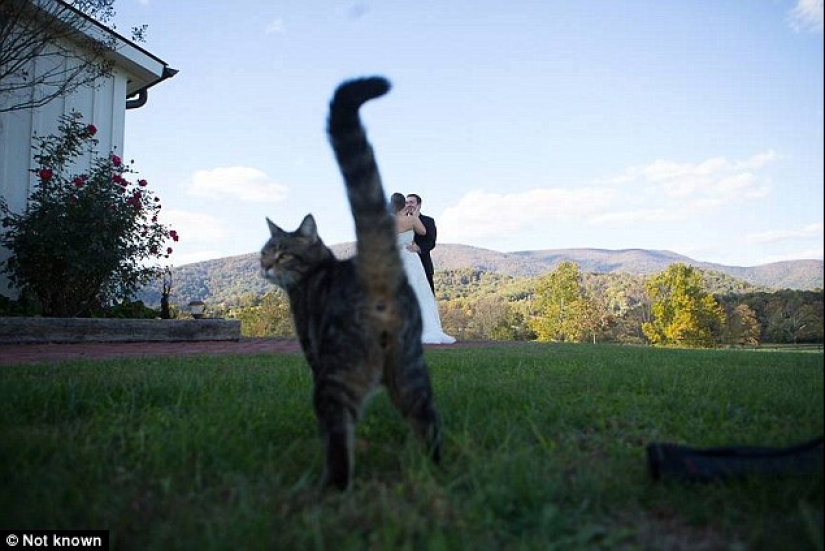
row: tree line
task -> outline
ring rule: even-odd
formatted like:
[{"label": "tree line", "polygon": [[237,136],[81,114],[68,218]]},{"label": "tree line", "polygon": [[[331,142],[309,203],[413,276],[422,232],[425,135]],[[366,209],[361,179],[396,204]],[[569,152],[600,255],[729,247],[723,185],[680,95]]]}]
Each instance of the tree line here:
[{"label": "tree line", "polygon": [[[677,263],[654,275],[582,273],[574,262],[564,262],[551,272],[539,277],[518,279],[489,272],[468,269],[436,272],[436,292],[444,330],[462,340],[530,340],[564,342],[604,342],[688,347],[755,346],[762,344],[806,344],[823,342],[823,291],[771,291],[760,289],[725,275]],[[241,319],[243,336],[269,336],[294,337],[287,297],[279,290],[274,289],[262,296],[247,293],[223,308],[219,307],[212,314]]]}]

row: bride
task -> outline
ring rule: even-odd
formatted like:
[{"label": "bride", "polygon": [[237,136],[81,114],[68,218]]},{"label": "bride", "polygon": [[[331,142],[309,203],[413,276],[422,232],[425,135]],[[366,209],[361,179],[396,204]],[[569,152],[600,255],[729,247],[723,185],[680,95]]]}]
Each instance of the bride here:
[{"label": "bride", "polygon": [[418,301],[423,323],[422,342],[426,344],[452,344],[457,340],[443,332],[436,301],[429,284],[418,254],[407,248],[412,244],[415,232],[421,235],[426,234],[426,229],[418,217],[407,212],[405,196],[399,193],[394,193],[391,197],[391,208],[396,216],[397,244],[407,277]]}]

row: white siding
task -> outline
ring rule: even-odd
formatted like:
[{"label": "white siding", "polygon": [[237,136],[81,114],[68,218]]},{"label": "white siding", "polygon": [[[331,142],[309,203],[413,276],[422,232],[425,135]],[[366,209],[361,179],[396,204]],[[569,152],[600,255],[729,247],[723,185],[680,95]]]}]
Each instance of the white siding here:
[{"label": "white siding", "polygon": [[[19,198],[25,199],[34,181],[30,169],[34,168],[34,145],[33,136],[47,136],[56,133],[60,117],[75,111],[83,114],[83,121],[95,125],[98,130],[96,137],[99,141],[98,150],[101,154],[115,149],[122,152],[124,140],[124,125],[127,76],[123,71],[115,70],[110,78],[98,81],[97,86],[83,88],[68,96],[56,99],[38,109],[0,113],[0,175],[2,179],[0,190],[14,208],[23,207]],[[37,75],[41,68],[33,61],[29,70]],[[77,63],[75,59],[64,58],[63,64]]]}]

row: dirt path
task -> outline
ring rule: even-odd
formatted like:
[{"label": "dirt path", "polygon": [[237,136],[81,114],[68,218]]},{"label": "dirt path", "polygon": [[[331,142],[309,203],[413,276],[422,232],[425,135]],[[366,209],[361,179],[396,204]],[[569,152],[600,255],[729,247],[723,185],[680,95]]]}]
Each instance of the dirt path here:
[{"label": "dirt path", "polygon": [[[232,354],[281,353],[300,353],[300,348],[296,340],[275,338],[243,338],[237,341],[142,342],[114,343],[27,344],[0,344],[0,365],[12,365],[44,362],[48,363],[79,359],[133,358],[159,356],[186,356]],[[426,345],[426,349],[441,348],[457,348],[500,345],[505,344],[486,341],[463,341],[450,345]]]}]

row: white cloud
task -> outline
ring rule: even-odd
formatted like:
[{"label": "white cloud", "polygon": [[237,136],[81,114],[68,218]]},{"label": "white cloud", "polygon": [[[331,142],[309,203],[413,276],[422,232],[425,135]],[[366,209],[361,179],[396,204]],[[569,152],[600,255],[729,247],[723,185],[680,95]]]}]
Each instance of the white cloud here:
[{"label": "white cloud", "polygon": [[227,234],[225,225],[219,218],[205,214],[177,209],[163,209],[161,222],[177,232],[180,237],[179,243],[188,245],[192,243],[200,243],[213,244],[222,240]]},{"label": "white cloud", "polygon": [[823,32],[823,0],[798,0],[797,4],[789,13],[788,17],[789,23],[793,30],[797,32],[808,31],[818,33]]},{"label": "white cloud", "polygon": [[770,150],[763,153],[760,153],[744,161],[739,161],[733,165],[738,169],[749,169],[751,170],[761,168],[769,163],[781,159],[780,155],[773,150]]},{"label": "white cloud", "polygon": [[195,172],[187,191],[190,195],[218,200],[236,200],[259,203],[276,203],[281,201],[288,195],[288,188],[268,177],[264,172],[257,169],[246,167],[228,167],[209,170],[202,170]]},{"label": "white cloud", "polygon": [[779,262],[801,260],[811,259],[818,260],[822,260],[824,255],[823,247],[817,247],[819,248],[802,249],[791,252],[787,252],[782,254],[768,256],[760,259],[756,264],[758,265]]},{"label": "white cloud", "polygon": [[620,175],[610,180],[612,184],[634,189],[638,195],[640,189],[646,192],[647,199],[660,203],[665,199],[672,200],[668,208],[671,216],[678,217],[694,215],[747,199],[757,199],[765,197],[770,191],[765,178],[759,176],[758,171],[780,156],[773,151],[767,151],[741,161],[730,161],[723,157],[716,157],[694,164],[661,160],[657,160],[647,165],[628,168]]},{"label": "white cloud", "polygon": [[180,241],[167,243],[173,250],[170,260],[174,265],[179,266],[225,256],[222,250],[213,248],[225,244],[225,238],[229,235],[225,223],[219,218],[205,214],[178,209],[162,209],[160,222],[177,232]]},{"label": "white cloud", "polygon": [[614,191],[608,188],[586,187],[572,190],[557,188],[532,189],[521,193],[491,193],[484,190],[475,190],[464,195],[456,206],[445,209],[439,219],[439,233],[448,236],[449,241],[461,241],[470,238],[474,240],[483,237],[543,228],[559,220],[573,220],[594,215],[606,209],[610,203]]},{"label": "white cloud", "polygon": [[801,228],[786,230],[777,230],[753,234],[746,237],[748,241],[754,243],[772,244],[789,241],[815,239],[822,240],[823,236],[823,224],[819,223],[814,223]]},{"label": "white cloud", "polygon": [[550,234],[572,224],[583,229],[583,225],[598,226],[601,232],[624,231],[631,227],[655,224],[661,229],[714,214],[728,207],[740,208],[744,201],[762,199],[770,193],[769,179],[761,172],[767,165],[780,157],[773,151],[766,151],[743,160],[732,161],[720,156],[695,163],[684,163],[667,160],[657,160],[645,165],[630,167],[616,177],[589,186],[557,188],[539,188],[520,192],[504,193],[475,190],[464,195],[457,204],[443,211],[439,218],[439,235],[452,242],[477,242],[481,239],[489,239],[491,243],[502,242],[519,233]]},{"label": "white cloud", "polygon": [[590,217],[586,222],[596,225],[623,227],[623,226],[646,223],[670,223],[683,220],[687,217],[684,213],[674,212],[669,209],[663,208],[651,208],[647,209],[641,208],[642,209],[620,210],[612,212],[607,212]]}]

